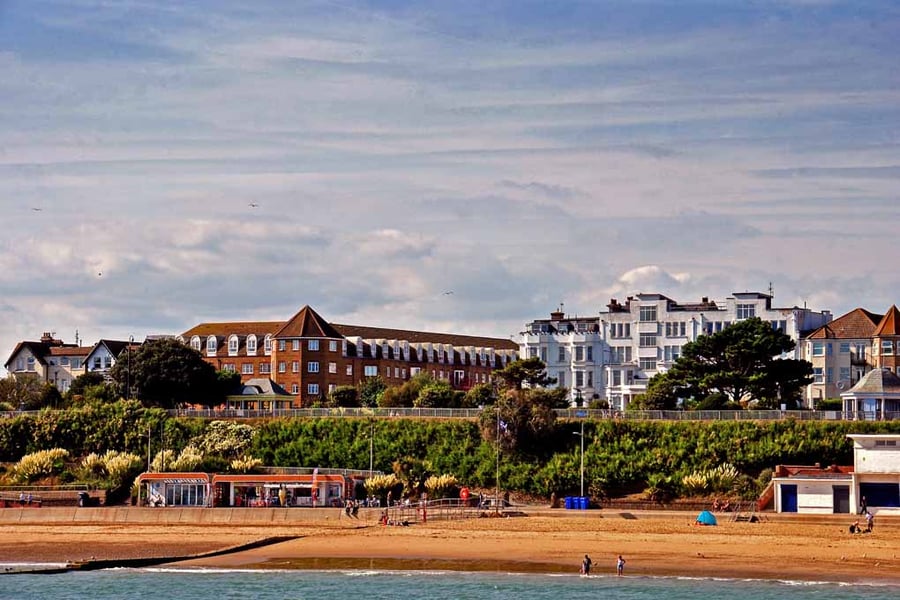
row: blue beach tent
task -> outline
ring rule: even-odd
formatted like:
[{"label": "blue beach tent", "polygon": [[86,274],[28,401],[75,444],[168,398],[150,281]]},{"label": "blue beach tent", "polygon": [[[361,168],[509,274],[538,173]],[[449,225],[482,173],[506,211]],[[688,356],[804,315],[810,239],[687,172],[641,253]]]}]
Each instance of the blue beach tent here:
[{"label": "blue beach tent", "polygon": [[696,520],[697,524],[711,526],[716,526],[717,522],[716,518],[711,512],[707,511],[702,511],[698,516]]}]

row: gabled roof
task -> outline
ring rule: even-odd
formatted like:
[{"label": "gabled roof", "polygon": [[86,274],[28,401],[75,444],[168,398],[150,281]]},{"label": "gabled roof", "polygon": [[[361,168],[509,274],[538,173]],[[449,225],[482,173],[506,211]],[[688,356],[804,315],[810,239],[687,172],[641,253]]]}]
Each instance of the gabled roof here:
[{"label": "gabled roof", "polygon": [[876,329],[874,335],[875,337],[890,336],[895,336],[900,335],[900,312],[895,304],[894,306],[893,304],[881,320]]},{"label": "gabled roof", "polygon": [[815,330],[806,339],[862,339],[871,338],[877,326],[878,321],[882,319],[882,315],[875,314],[862,308],[857,308]]},{"label": "gabled roof", "polygon": [[49,353],[49,345],[45,343],[32,341],[23,341],[18,343],[4,365],[5,369],[11,364],[16,356],[24,349],[28,349],[30,352],[41,365],[45,365],[44,357]]},{"label": "gabled roof", "polygon": [[900,376],[887,369],[873,369],[859,380],[859,382],[840,396],[859,396],[864,395],[869,396],[896,395],[900,396]]},{"label": "gabled roof", "polygon": [[266,378],[254,378],[247,381],[241,385],[237,395],[253,395],[276,396],[283,396],[292,397],[283,387],[270,379]]},{"label": "gabled roof", "polygon": [[285,321],[268,321],[266,322],[235,322],[201,323],[182,334],[185,340],[189,341],[194,335],[205,338],[211,335],[222,336],[227,336],[233,334],[244,336],[255,334],[259,336],[264,336],[275,332],[285,325]]},{"label": "gabled roof", "polygon": [[[129,346],[129,342],[120,340],[101,339],[91,348],[87,355],[89,359],[93,353],[102,346],[107,349],[111,356],[118,358],[125,348]],[[130,348],[135,349],[140,348],[140,344],[136,343],[132,343]]]},{"label": "gabled roof", "polygon": [[309,306],[307,304],[275,333],[273,337],[278,338],[326,338],[341,339],[343,336],[336,329]]}]

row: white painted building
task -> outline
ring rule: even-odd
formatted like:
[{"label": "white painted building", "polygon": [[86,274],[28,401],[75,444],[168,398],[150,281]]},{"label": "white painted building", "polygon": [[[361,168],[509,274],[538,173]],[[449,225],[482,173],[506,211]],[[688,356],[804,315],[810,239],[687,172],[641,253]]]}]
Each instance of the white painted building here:
[{"label": "white painted building", "polygon": [[[605,398],[614,410],[624,410],[635,396],[646,391],[647,382],[652,376],[669,368],[680,355],[684,344],[694,341],[701,335],[719,332],[733,323],[752,317],[758,317],[787,333],[796,343],[806,334],[832,320],[830,311],[817,312],[804,307],[772,308],[772,295],[755,292],[734,293],[723,302],[712,301],[705,297],[698,303],[680,303],[661,294],[639,294],[628,297],[623,304],[613,299],[598,316],[568,316],[560,309],[552,313],[549,319],[540,319],[527,324],[520,343],[520,355],[524,358],[538,356],[547,366],[548,375],[558,379],[557,385],[570,389],[570,400]],[[784,358],[801,358],[799,348]]]},{"label": "white painted building", "polygon": [[854,444],[854,462],[852,491],[854,506],[860,506],[864,496],[868,510],[874,514],[900,515],[900,434],[849,434]]},{"label": "white painted building", "polygon": [[604,364],[605,347],[599,329],[599,317],[567,317],[561,309],[551,313],[549,319],[535,320],[527,325],[520,344],[520,358],[539,357],[547,366],[548,376],[558,379],[555,386],[569,388],[569,398],[573,404],[589,402],[593,399],[605,397]]}]

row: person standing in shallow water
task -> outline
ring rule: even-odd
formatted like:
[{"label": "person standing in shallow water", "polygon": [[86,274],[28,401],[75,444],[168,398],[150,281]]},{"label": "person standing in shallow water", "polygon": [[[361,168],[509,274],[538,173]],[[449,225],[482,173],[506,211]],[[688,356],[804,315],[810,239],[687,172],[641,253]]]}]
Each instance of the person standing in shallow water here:
[{"label": "person standing in shallow water", "polygon": [[622,555],[619,555],[616,564],[616,570],[618,576],[622,576],[624,571],[624,566],[626,562]]},{"label": "person standing in shallow water", "polygon": [[582,564],[581,573],[584,575],[589,575],[592,564],[592,561],[589,555],[585,554]]}]

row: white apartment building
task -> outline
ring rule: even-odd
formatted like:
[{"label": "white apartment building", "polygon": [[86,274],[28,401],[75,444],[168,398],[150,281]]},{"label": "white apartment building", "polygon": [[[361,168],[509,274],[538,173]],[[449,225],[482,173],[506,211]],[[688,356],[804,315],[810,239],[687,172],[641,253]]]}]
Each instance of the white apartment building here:
[{"label": "white apartment building", "polygon": [[605,397],[604,364],[605,347],[601,333],[599,317],[567,317],[561,309],[550,313],[550,318],[535,320],[527,325],[520,344],[520,357],[525,358],[539,357],[547,366],[548,375],[557,379],[556,386],[568,388],[570,401],[574,405]]},{"label": "white apartment building", "polygon": [[[557,385],[571,389],[570,399],[574,402],[580,397],[588,401],[593,398],[605,398],[614,410],[624,410],[635,396],[646,391],[647,383],[652,376],[668,369],[681,354],[681,347],[702,335],[716,333],[736,322],[756,316],[785,332],[797,343],[809,332],[831,321],[830,311],[813,311],[805,307],[778,308],[772,306],[772,295],[756,292],[733,293],[722,303],[705,297],[696,303],[680,303],[661,294],[638,294],[627,298],[623,304],[613,298],[599,317],[568,317],[560,309],[551,314],[550,319],[533,321],[527,325],[521,341],[521,356],[539,356],[547,365],[548,374],[558,379]],[[800,358],[800,346],[787,358]]]}]

